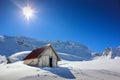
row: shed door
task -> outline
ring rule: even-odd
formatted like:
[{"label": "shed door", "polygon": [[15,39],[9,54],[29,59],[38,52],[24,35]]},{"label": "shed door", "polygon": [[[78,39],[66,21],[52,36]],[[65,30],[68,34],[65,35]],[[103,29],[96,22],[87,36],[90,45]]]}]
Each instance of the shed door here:
[{"label": "shed door", "polygon": [[52,62],[53,59],[50,57],[49,59],[49,63],[50,67],[53,67]]}]

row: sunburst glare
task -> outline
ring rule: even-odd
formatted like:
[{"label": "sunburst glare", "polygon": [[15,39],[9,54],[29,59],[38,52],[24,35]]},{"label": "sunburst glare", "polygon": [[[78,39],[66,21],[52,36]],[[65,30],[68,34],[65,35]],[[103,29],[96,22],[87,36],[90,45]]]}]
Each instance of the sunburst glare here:
[{"label": "sunburst glare", "polygon": [[29,22],[29,19],[33,16],[34,12],[34,10],[29,6],[25,6],[27,7],[23,7],[22,11],[24,16],[25,16],[25,17]]}]

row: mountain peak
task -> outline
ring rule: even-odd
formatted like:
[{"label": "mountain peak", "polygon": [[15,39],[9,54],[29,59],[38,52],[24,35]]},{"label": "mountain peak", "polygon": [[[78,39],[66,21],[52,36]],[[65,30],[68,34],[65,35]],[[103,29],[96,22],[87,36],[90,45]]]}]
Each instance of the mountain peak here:
[{"label": "mountain peak", "polygon": [[3,41],[5,37],[1,35],[0,36],[0,41]]},{"label": "mountain peak", "polygon": [[118,46],[117,49],[120,50],[120,46]]},{"label": "mountain peak", "polygon": [[107,48],[106,48],[102,55],[103,56],[107,56],[108,57],[109,55],[109,58],[114,58],[120,56],[120,47],[114,48],[109,48],[111,47]]}]

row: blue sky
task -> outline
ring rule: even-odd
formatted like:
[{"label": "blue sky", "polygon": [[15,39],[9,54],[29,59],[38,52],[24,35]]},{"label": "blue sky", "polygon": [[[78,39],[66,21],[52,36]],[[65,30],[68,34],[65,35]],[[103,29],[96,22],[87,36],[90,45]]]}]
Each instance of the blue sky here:
[{"label": "blue sky", "polygon": [[1,0],[0,3],[0,35],[19,36],[25,36],[38,39],[41,40],[67,40],[79,42],[83,44],[84,44],[90,48],[95,51],[102,51],[107,47],[116,47],[120,45],[120,0],[29,0],[29,2],[32,8],[34,8],[37,12],[35,13],[33,18],[31,18],[29,22],[25,20],[25,19],[19,6],[23,7],[26,6],[27,1],[23,0]]}]

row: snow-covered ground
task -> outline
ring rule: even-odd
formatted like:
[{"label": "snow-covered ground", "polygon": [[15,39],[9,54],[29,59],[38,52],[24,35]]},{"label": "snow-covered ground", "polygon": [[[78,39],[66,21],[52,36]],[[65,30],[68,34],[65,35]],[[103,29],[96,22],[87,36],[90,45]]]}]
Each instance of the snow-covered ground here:
[{"label": "snow-covered ground", "polygon": [[24,62],[21,61],[9,64],[0,64],[0,80],[49,80],[47,79],[52,80],[120,80],[120,57],[113,59],[98,59],[90,61],[67,61],[63,60],[59,62],[59,67],[57,68],[50,68],[44,67],[46,68],[40,68],[28,66],[22,63]]}]

